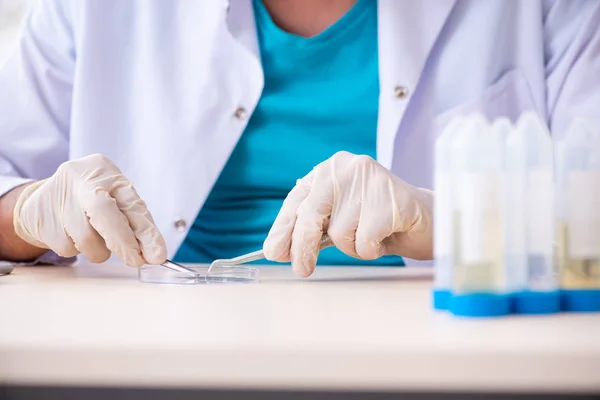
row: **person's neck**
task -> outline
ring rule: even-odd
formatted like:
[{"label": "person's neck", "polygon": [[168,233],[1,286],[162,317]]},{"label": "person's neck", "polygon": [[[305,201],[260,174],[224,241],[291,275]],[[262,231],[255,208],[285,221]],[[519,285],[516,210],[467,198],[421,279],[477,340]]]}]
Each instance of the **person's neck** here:
[{"label": "person's neck", "polygon": [[290,33],[305,37],[312,37],[322,32],[339,20],[358,0],[258,0],[262,1],[269,12],[274,22],[282,29]]}]

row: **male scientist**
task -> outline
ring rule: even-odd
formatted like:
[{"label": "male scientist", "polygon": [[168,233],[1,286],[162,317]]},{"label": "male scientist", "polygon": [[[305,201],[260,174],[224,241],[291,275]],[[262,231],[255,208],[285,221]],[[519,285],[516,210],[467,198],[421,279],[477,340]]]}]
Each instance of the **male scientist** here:
[{"label": "male scientist", "polygon": [[90,262],[104,262],[113,253],[128,265],[159,264],[169,257],[188,262],[209,262],[216,258],[235,256],[264,247],[268,260],[291,263],[298,276],[308,277],[315,269],[321,235],[327,231],[336,247],[322,251],[318,263],[388,265],[432,259],[432,152],[435,138],[452,117],[478,111],[492,119],[503,115],[514,121],[524,110],[534,110],[544,118],[554,135],[560,136],[575,115],[600,126],[600,0],[228,0],[39,0],[23,26],[18,49],[0,73],[0,259],[25,262],[47,261],[83,254]]}]

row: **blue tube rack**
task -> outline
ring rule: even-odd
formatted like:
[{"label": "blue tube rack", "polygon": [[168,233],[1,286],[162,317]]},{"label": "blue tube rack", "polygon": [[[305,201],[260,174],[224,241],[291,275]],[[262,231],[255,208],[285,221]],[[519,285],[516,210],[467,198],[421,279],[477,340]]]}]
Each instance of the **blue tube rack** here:
[{"label": "blue tube rack", "polygon": [[560,290],[545,292],[528,291],[504,294],[488,293],[472,293],[456,295],[449,290],[433,289],[432,294],[433,309],[441,311],[447,311],[456,316],[465,317],[498,317],[512,315],[537,315],[552,314],[562,312],[600,312],[600,289]]}]

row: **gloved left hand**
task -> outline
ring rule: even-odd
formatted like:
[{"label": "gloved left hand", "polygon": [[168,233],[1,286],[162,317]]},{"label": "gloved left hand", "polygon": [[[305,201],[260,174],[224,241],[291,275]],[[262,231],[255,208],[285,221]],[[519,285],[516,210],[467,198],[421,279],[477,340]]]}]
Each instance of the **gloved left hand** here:
[{"label": "gloved left hand", "polygon": [[335,246],[347,255],[363,259],[375,259],[389,253],[414,259],[431,259],[433,255],[433,193],[429,190],[413,187],[396,176],[368,156],[358,156],[342,151],[317,166],[306,176],[299,180],[287,197],[271,229],[263,247],[266,259],[282,262],[291,262],[295,274],[304,277],[310,276],[315,268],[322,235],[327,232]]}]

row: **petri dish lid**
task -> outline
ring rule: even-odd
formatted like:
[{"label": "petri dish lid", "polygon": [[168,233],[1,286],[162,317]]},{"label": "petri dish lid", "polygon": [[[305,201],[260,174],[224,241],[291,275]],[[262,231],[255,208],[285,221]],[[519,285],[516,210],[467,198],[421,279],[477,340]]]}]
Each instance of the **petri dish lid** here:
[{"label": "petri dish lid", "polygon": [[222,267],[213,268],[209,276],[207,276],[208,266],[190,266],[188,267],[198,273],[193,277],[186,273],[175,271],[159,265],[148,265],[140,268],[138,273],[139,281],[146,283],[192,285],[221,284],[237,284],[258,282],[259,272],[259,268],[242,266]]}]

